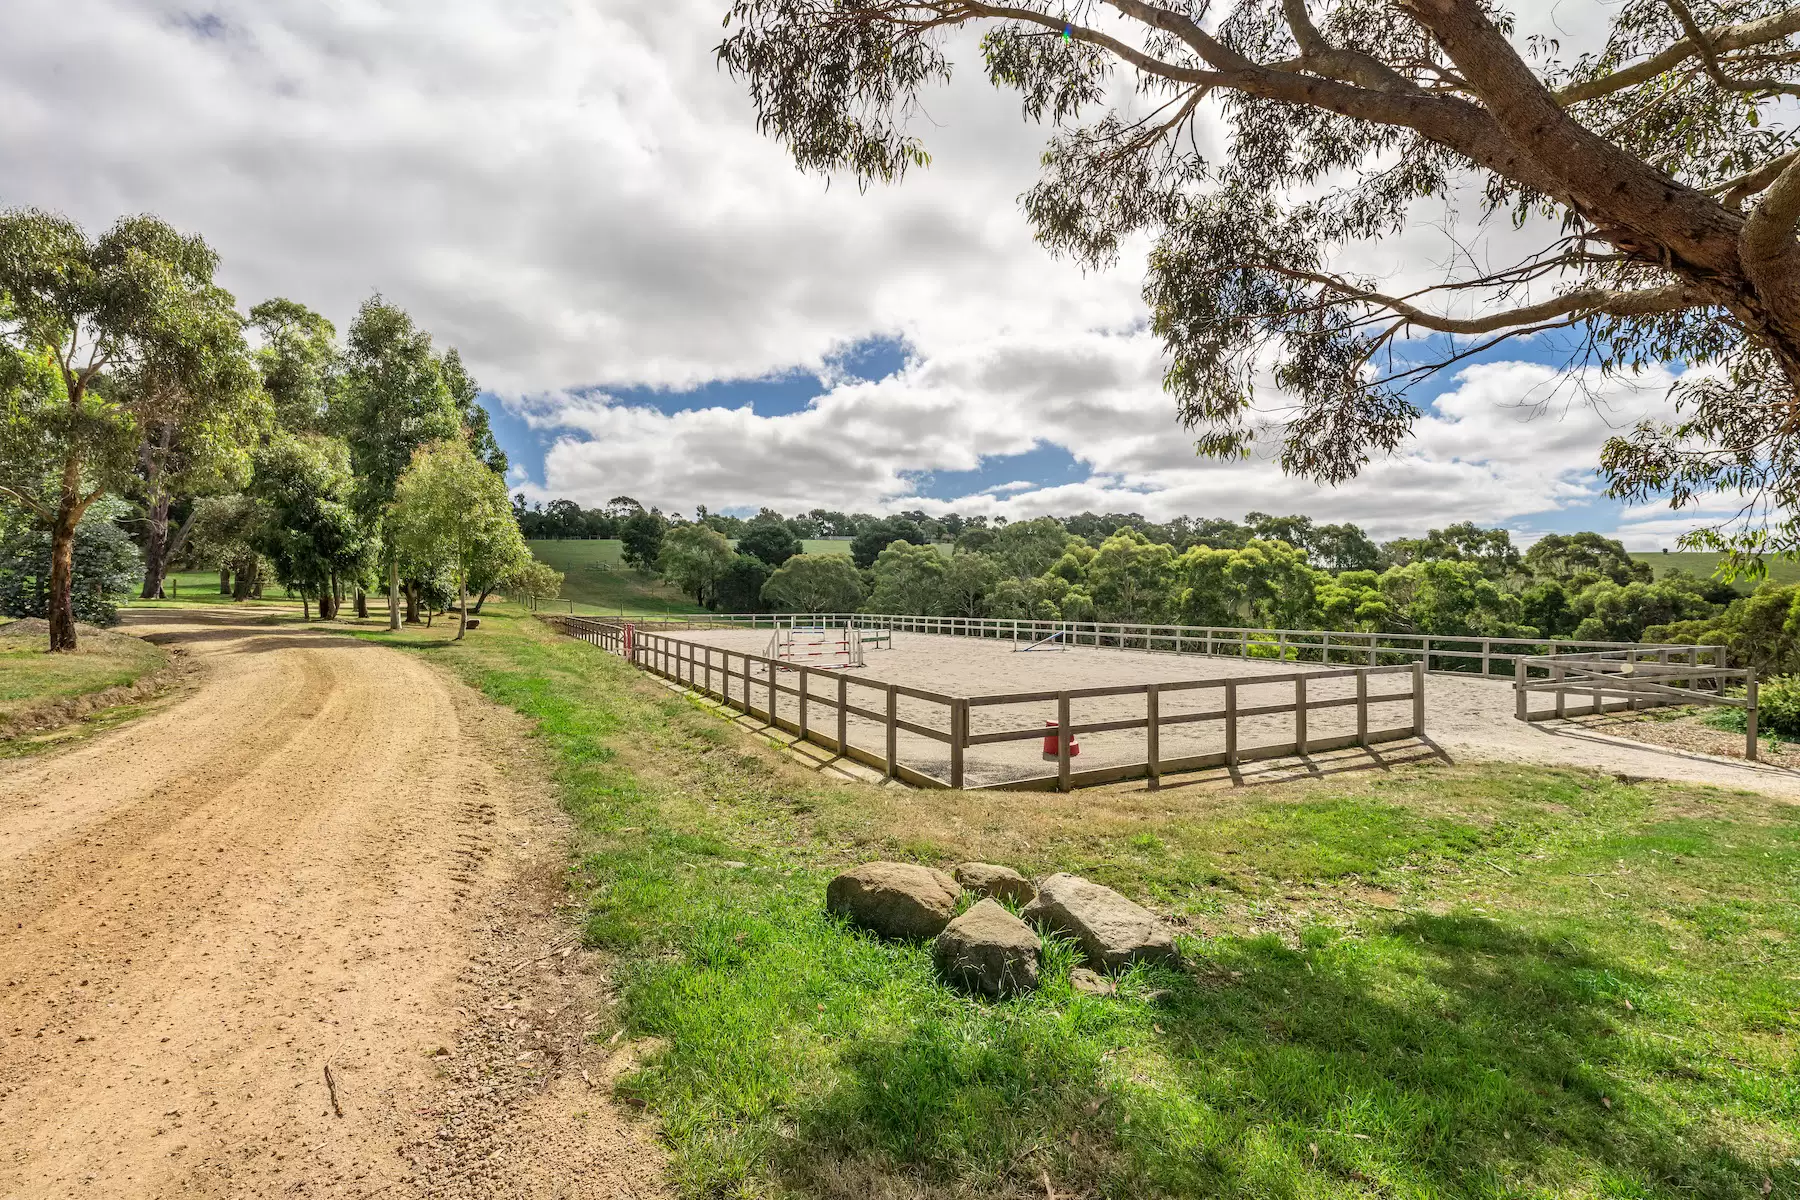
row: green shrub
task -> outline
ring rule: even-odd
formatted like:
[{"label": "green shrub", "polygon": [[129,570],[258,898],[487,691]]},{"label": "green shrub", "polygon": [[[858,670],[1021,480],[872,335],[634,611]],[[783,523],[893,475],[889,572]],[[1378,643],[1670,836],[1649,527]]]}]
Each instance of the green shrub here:
[{"label": "green shrub", "polygon": [[1758,715],[1759,727],[1791,739],[1800,738],[1800,676],[1788,675],[1773,678],[1760,685],[1758,691]]},{"label": "green shrub", "polygon": [[[1775,676],[1760,683],[1758,691],[1758,733],[1800,742],[1800,675]],[[1721,707],[1710,710],[1702,719],[1702,723],[1712,728],[1741,733],[1746,729],[1746,715],[1744,709]]]},{"label": "green shrub", "polygon": [[[142,554],[113,520],[128,511],[123,502],[107,496],[92,505],[77,527],[74,543],[71,599],[75,620],[105,628],[118,624],[118,604],[129,596],[142,577]],[[0,612],[8,616],[46,618],[49,614],[49,580],[51,569],[51,534],[37,522],[22,524],[0,542]]]}]

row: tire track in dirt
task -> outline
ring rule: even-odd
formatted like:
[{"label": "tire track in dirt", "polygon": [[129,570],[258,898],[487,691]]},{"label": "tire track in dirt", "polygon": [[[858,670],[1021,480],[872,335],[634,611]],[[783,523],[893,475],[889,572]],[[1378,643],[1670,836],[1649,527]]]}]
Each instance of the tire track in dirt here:
[{"label": "tire track in dirt", "polygon": [[[603,1195],[655,1195],[658,1164],[643,1132],[624,1127],[602,1094],[570,1094],[606,1003],[598,970],[584,955],[523,980],[502,977],[503,967],[565,933],[553,914],[567,830],[541,791],[498,770],[517,723],[413,656],[352,640],[195,610],[138,622],[139,631],[181,645],[201,663],[202,684],[179,702],[64,753],[0,766],[0,1031],[0,1196],[559,1195],[576,1179]],[[549,987],[560,999],[557,1047],[513,1045],[505,1036],[471,1036]],[[473,1137],[504,1161],[519,1139],[556,1149],[561,1160],[484,1174],[454,1150]],[[442,1114],[462,1111],[470,1089],[510,1098],[481,1107],[480,1127],[444,1133]],[[335,1115],[324,1075],[329,1062],[342,1117]]]}]

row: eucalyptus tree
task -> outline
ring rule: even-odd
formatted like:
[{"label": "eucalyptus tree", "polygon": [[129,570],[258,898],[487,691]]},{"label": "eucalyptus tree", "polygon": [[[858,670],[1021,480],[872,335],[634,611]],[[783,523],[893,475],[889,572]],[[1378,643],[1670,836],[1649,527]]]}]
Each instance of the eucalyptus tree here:
[{"label": "eucalyptus tree", "polygon": [[864,588],[861,574],[850,559],[843,554],[800,554],[788,559],[773,572],[761,589],[761,597],[770,607],[780,611],[846,613],[856,611],[864,600]]},{"label": "eucalyptus tree", "polygon": [[353,504],[355,484],[349,450],[341,440],[320,434],[293,434],[279,433],[257,452],[251,495],[258,501],[263,520],[252,542],[262,557],[273,563],[277,579],[290,591],[316,597],[320,619],[334,619],[343,580],[361,574],[372,549],[370,537]]},{"label": "eucalyptus tree", "polygon": [[[1509,14],[1485,0],[764,0],[734,0],[719,61],[746,82],[763,130],[785,143],[802,169],[891,182],[929,159],[906,120],[951,73],[957,30],[980,30],[980,64],[993,84],[1020,92],[1026,117],[1058,124],[1023,208],[1041,243],[1090,267],[1111,264],[1132,234],[1153,238],[1143,292],[1171,360],[1164,383],[1203,454],[1240,455],[1268,436],[1287,471],[1335,484],[1406,443],[1420,411],[1408,387],[1469,354],[1522,335],[1562,330],[1603,373],[1674,361],[1690,366],[1661,416],[1609,441],[1599,461],[1617,495],[1687,505],[1718,489],[1743,493],[1751,519],[1702,531],[1693,541],[1744,553],[1800,549],[1800,144],[1790,119],[1800,86],[1800,7],[1780,0],[1570,0],[1557,8],[1560,24],[1587,16],[1604,32],[1592,48],[1566,54],[1555,39],[1521,34]],[[1470,227],[1448,230],[1441,272],[1393,295],[1371,274],[1344,265],[1468,197]]]},{"label": "eucalyptus tree", "polygon": [[293,300],[277,297],[258,304],[250,310],[250,324],[259,333],[261,342],[254,357],[271,401],[277,426],[295,433],[322,432],[326,427],[331,397],[342,369],[342,353],[336,341],[336,329],[328,319]]},{"label": "eucalyptus tree", "polygon": [[729,568],[736,554],[725,537],[716,530],[699,523],[673,527],[663,538],[655,563],[662,577],[703,606],[711,601],[717,584]]},{"label": "eucalyptus tree", "polygon": [[397,485],[392,517],[395,542],[403,554],[427,571],[441,571],[451,576],[459,603],[458,641],[467,634],[469,613],[468,592],[471,578],[505,579],[532,560],[518,527],[503,479],[476,455],[460,435],[420,447]]},{"label": "eucalyptus tree", "polygon": [[100,496],[132,487],[148,442],[162,429],[178,428],[185,458],[183,469],[227,469],[243,455],[242,431],[259,420],[266,401],[245,371],[242,326],[231,295],[214,282],[218,258],[200,237],[183,235],[153,216],[127,217],[93,240],[72,220],[38,210],[14,209],[0,214],[0,490],[50,529],[49,642],[55,652],[76,649],[71,589],[76,528]]},{"label": "eucalyptus tree", "polygon": [[[144,505],[142,598],[159,598],[169,562],[181,552],[196,510],[192,503],[201,496],[230,491],[245,484],[250,468],[249,450],[266,425],[269,412],[260,379],[239,333],[229,322],[221,325],[219,344],[205,348],[193,369],[168,370],[155,360],[134,374],[126,386],[147,391],[142,408],[143,432],[138,453],[138,478],[134,489]],[[170,535],[171,507],[179,500],[189,504],[186,520]]]},{"label": "eucalyptus tree", "polygon": [[[388,577],[390,630],[400,627],[401,560],[391,527],[384,520],[399,481],[419,447],[458,435],[463,427],[462,397],[446,377],[445,360],[434,352],[430,335],[416,327],[409,314],[376,296],[364,302],[349,331],[340,379],[331,396],[330,424],[347,440],[356,479],[355,507],[368,525],[381,529],[382,556]],[[458,388],[468,379],[457,362]]]}]

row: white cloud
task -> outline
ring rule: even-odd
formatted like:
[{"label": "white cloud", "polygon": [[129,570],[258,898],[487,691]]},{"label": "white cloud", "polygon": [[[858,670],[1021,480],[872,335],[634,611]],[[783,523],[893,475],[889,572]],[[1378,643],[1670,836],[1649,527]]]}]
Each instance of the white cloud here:
[{"label": "white cloud", "polygon": [[[1088,334],[1047,343],[1012,338],[920,361],[885,381],[841,383],[800,413],[761,417],[748,408],[663,411],[583,397],[519,407],[544,428],[566,431],[547,456],[545,484],[533,496],[567,495],[594,504],[621,490],[673,506],[878,509],[908,506],[1019,517],[1079,511],[1138,511],[1160,520],[1184,513],[1237,516],[1247,510],[1304,511],[1326,520],[1353,520],[1386,537],[1452,518],[1514,524],[1599,497],[1590,472],[1604,438],[1658,409],[1673,377],[1657,370],[1632,383],[1517,361],[1468,367],[1420,424],[1409,452],[1371,465],[1360,480],[1334,490],[1284,476],[1270,460],[1224,463],[1196,459],[1159,386],[1160,356],[1153,338],[1143,332],[1125,335]],[[910,472],[974,470],[984,455],[1014,455],[1045,445],[1064,448],[1088,469],[1085,480],[1046,487],[1011,481],[944,502],[918,498]]]}]

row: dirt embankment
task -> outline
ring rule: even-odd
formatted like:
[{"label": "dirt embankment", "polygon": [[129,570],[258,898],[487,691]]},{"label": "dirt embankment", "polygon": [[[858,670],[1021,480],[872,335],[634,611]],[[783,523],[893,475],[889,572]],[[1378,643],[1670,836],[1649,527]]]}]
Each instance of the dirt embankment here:
[{"label": "dirt embankment", "polygon": [[658,1161],[648,1129],[621,1119],[606,1098],[611,1002],[600,966],[573,946],[572,927],[558,908],[567,829],[517,753],[515,721],[411,656],[341,638],[199,613],[161,613],[139,626],[190,654],[204,681],[189,697],[61,754],[0,765],[0,911],[9,926],[0,948],[0,1196],[657,1196]]}]

